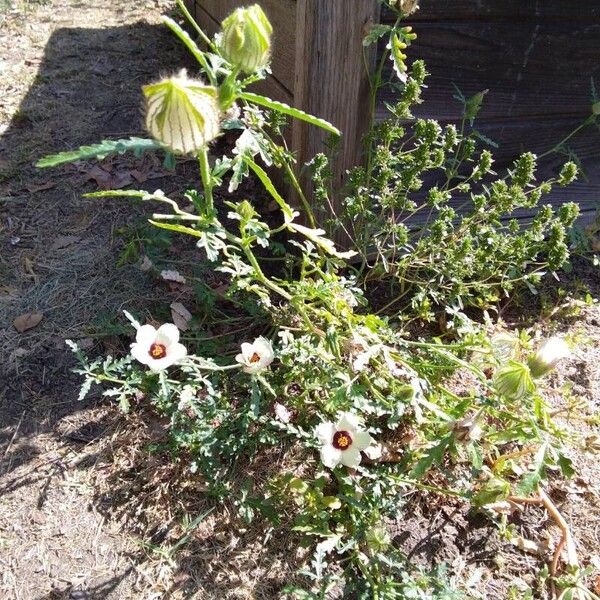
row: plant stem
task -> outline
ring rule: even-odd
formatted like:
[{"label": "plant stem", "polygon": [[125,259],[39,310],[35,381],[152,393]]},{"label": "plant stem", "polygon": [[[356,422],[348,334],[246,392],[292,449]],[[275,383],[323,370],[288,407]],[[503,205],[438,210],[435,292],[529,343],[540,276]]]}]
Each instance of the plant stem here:
[{"label": "plant stem", "polygon": [[544,153],[538,156],[538,160],[558,151],[563,144],[570,139],[575,135],[581,130],[586,127],[590,124],[596,119],[595,115],[591,115],[584,120],[581,124],[572,131],[552,148]]},{"label": "plant stem", "polygon": [[206,212],[208,216],[212,216],[214,212],[213,184],[208,157],[208,151],[207,146],[204,146],[198,155],[201,179],[204,190],[205,203],[206,207]]}]

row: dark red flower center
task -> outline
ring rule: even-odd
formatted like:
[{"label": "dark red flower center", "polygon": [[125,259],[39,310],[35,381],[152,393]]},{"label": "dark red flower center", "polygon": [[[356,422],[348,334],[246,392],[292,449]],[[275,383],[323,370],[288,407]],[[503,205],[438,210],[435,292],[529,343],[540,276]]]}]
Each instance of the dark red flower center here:
[{"label": "dark red flower center", "polygon": [[162,344],[157,343],[153,343],[150,347],[149,352],[150,356],[155,359],[160,359],[165,357],[167,353],[166,350],[166,346]]},{"label": "dark red flower center", "polygon": [[250,358],[249,361],[251,363],[255,363],[259,362],[261,358],[259,354],[255,352],[254,352]]},{"label": "dark red flower center", "polygon": [[336,449],[341,450],[346,450],[351,446],[352,442],[352,438],[349,432],[345,431],[336,431],[333,436],[332,444]]}]

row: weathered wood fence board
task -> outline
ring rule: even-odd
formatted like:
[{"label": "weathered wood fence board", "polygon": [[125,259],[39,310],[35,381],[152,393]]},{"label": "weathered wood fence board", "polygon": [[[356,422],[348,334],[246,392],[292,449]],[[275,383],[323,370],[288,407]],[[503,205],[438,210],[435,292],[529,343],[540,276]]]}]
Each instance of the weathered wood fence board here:
[{"label": "weathered wood fence board", "polygon": [[[453,123],[460,118],[461,105],[453,99],[456,84],[466,96],[489,89],[476,127],[500,146],[495,152],[497,171],[505,169],[520,152],[527,150],[542,154],[551,148],[591,113],[591,79],[595,79],[600,93],[600,0],[421,0],[421,9],[410,20],[419,38],[410,50],[410,57],[423,57],[431,74],[424,96],[425,102],[414,111],[417,116]],[[336,184],[342,182],[345,169],[355,164],[361,154],[360,138],[366,124],[366,82],[360,44],[366,25],[379,17],[376,0],[261,0],[275,28],[274,78],[263,90],[285,101],[329,119],[345,133],[335,171]],[[583,210],[591,214],[600,207],[600,132],[590,127],[569,141],[569,147],[581,162],[587,178],[566,190],[556,189],[548,199],[555,206],[569,199],[580,202]],[[236,6],[247,4],[244,0],[190,0],[202,25],[212,33],[222,18]],[[295,124],[292,143],[300,161],[307,160],[323,148],[324,137],[318,130]],[[553,155],[543,161],[539,174],[551,175],[565,158]],[[379,99],[377,116],[384,119],[386,112],[384,102],[393,102],[393,95],[385,90]],[[385,23],[390,17],[384,12],[380,17]]]},{"label": "weathered wood fence board", "polygon": [[420,22],[414,24],[418,37],[410,55],[422,57],[432,75],[429,79],[425,102],[418,114],[441,119],[455,119],[460,117],[460,105],[451,100],[457,84],[467,96],[489,88],[480,117],[520,118],[544,114],[563,115],[588,115],[591,104],[590,77],[596,77],[600,90],[600,21],[592,23],[577,19],[564,23],[540,19],[519,24],[518,29],[512,21]]}]

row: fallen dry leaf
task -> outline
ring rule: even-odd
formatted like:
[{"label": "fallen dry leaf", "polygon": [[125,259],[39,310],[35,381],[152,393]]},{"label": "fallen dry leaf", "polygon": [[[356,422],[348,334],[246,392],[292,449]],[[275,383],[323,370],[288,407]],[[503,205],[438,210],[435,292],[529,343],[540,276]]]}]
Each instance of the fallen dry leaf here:
[{"label": "fallen dry leaf", "polygon": [[52,181],[42,183],[38,184],[32,184],[24,188],[31,193],[34,193],[50,189],[56,186],[56,183]]},{"label": "fallen dry leaf", "polygon": [[22,333],[37,326],[43,318],[43,313],[26,313],[19,316],[13,321],[13,325],[18,332]]},{"label": "fallen dry leaf", "polygon": [[173,322],[181,331],[186,331],[189,327],[189,323],[192,318],[192,315],[187,309],[184,305],[179,302],[175,302],[170,305]]}]

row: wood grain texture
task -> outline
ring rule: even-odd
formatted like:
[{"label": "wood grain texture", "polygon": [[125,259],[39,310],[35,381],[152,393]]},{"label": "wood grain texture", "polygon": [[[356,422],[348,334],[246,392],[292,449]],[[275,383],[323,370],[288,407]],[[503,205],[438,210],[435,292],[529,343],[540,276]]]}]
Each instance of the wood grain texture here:
[{"label": "wood grain texture", "polygon": [[[274,82],[266,85],[267,89],[275,90],[275,99],[289,102],[293,94],[296,55],[295,51],[296,43],[296,0],[260,0],[260,4],[267,15],[273,26],[273,43],[272,66]],[[249,1],[239,0],[195,0],[195,17],[199,24],[211,35],[218,31],[221,21],[234,10],[239,7],[248,5]]]},{"label": "wood grain texture", "polygon": [[[410,18],[414,20],[475,20],[484,18],[527,19],[551,18],[556,19],[583,19],[600,21],[600,3],[596,0],[577,0],[573,1],[565,0],[420,0],[421,9]],[[386,10],[382,16],[382,21],[387,22],[393,20],[393,13]]]},{"label": "wood grain texture", "polygon": [[[364,0],[353,2],[346,0],[298,0],[297,23],[296,75],[294,90],[294,100],[296,106],[330,121],[343,132],[333,167],[333,183],[336,190],[341,188],[346,170],[361,161],[362,138],[368,125],[365,108],[368,101],[369,90],[367,74],[364,67],[362,40],[371,23],[379,21],[379,3],[375,0]],[[293,127],[293,148],[297,153],[300,163],[325,150],[326,134],[317,128],[295,121]],[[339,207],[340,197],[333,200],[335,210]],[[367,63],[376,57],[367,57]],[[341,241],[342,233],[336,241]],[[304,183],[310,183],[305,177]]]},{"label": "wood grain texture", "polygon": [[[589,114],[591,106],[591,77],[595,78],[600,88],[600,24],[577,20],[563,23],[541,20],[536,22],[526,21],[515,27],[514,23],[501,21],[432,23],[415,23],[418,40],[411,48],[410,57],[423,57],[431,74],[428,80],[427,102],[420,113],[436,118],[446,119],[460,117],[460,105],[452,100],[456,84],[467,97],[485,89],[489,89],[481,114],[481,118],[526,118],[540,114],[571,115]],[[384,93],[382,100],[392,100],[392,95]],[[387,71],[391,77],[391,64]]]}]

